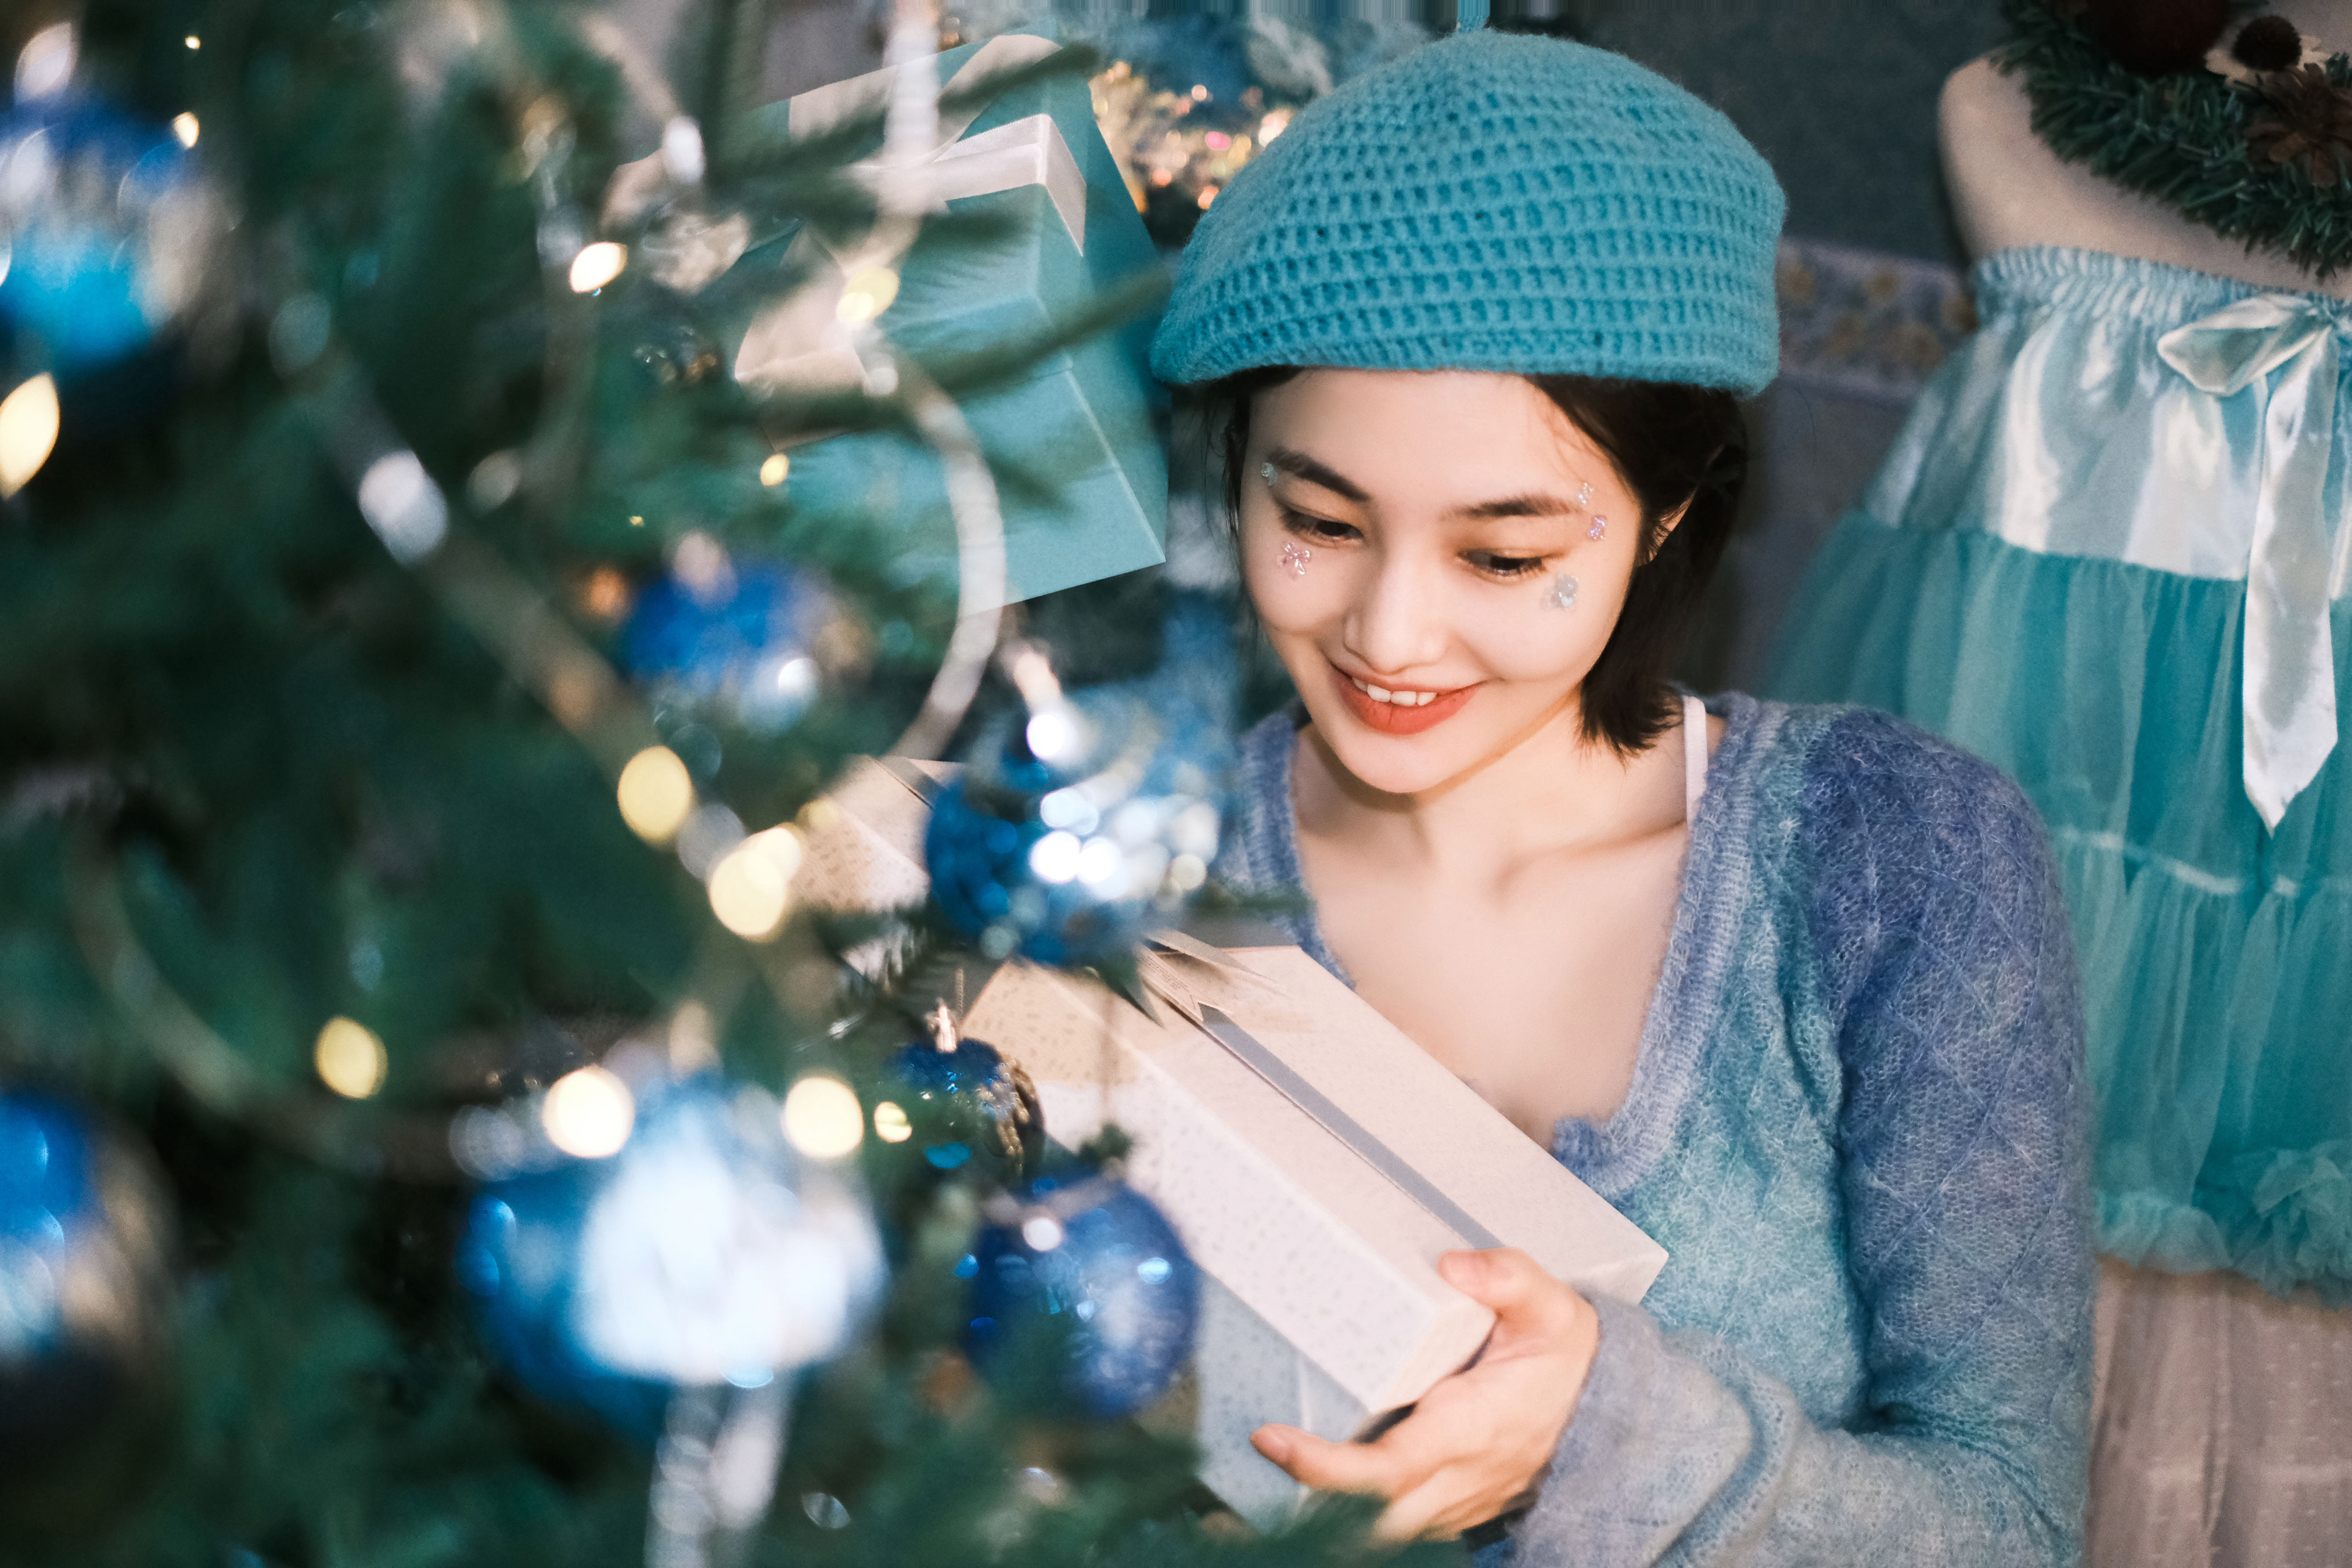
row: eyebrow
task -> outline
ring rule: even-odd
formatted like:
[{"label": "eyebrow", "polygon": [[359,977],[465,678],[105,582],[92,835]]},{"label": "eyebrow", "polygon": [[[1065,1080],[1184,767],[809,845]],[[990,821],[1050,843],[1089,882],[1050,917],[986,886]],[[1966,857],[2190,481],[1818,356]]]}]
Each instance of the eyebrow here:
[{"label": "eyebrow", "polygon": [[[1450,520],[1476,521],[1521,517],[1552,517],[1576,513],[1581,509],[1565,498],[1532,491],[1450,509],[1446,515]],[[1370,495],[1360,487],[1312,456],[1279,446],[1269,452],[1265,460],[1277,469],[1360,504],[1370,503]]]},{"label": "eyebrow", "polygon": [[1527,493],[1452,509],[1447,514],[1451,518],[1466,521],[1484,521],[1519,517],[1546,517],[1570,514],[1580,510],[1573,502],[1559,497],[1539,493]]},{"label": "eyebrow", "polygon": [[1368,503],[1370,498],[1363,489],[1314,458],[1291,448],[1277,447],[1268,453],[1266,461],[1278,469],[1307,482],[1333,492],[1353,502]]}]

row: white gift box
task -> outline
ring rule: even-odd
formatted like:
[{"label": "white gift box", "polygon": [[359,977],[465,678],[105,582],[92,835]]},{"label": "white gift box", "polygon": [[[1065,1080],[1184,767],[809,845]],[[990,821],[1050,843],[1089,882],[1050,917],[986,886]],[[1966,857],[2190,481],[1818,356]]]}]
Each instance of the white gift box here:
[{"label": "white gift box", "polygon": [[[1513,1246],[1585,1293],[1637,1301],[1665,1262],[1665,1252],[1299,948],[1217,950],[1171,933],[1140,960],[1152,1014],[1086,979],[1015,962],[997,971],[969,1011],[964,1031],[1017,1059],[1036,1084],[1048,1137],[1075,1149],[1110,1119],[1134,1140],[1126,1177],[1166,1213],[1205,1277],[1192,1385],[1203,1479],[1237,1512],[1264,1526],[1286,1519],[1305,1494],[1247,1443],[1256,1426],[1277,1420],[1335,1440],[1357,1436],[1475,1357],[1494,1316],[1442,1280],[1435,1259],[1458,1247]],[[832,798],[839,814],[816,834],[802,872],[801,897],[838,909],[900,906],[921,894],[922,775],[898,762],[858,764]]]}]

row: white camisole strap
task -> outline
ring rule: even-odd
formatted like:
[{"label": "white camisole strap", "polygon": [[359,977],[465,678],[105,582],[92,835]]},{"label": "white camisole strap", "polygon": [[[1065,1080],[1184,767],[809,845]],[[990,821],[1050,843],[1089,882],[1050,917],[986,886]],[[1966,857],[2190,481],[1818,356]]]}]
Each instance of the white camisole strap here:
[{"label": "white camisole strap", "polygon": [[1708,764],[1707,714],[1702,700],[1696,695],[1685,694],[1682,700],[1685,756],[1686,821],[1695,821],[1705,788]]}]

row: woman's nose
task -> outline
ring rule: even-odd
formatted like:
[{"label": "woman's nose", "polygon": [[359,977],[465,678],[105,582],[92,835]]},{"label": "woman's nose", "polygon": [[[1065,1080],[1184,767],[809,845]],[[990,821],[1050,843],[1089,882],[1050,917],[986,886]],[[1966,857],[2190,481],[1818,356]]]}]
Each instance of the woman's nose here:
[{"label": "woman's nose", "polygon": [[1442,598],[1426,563],[1409,562],[1394,554],[1382,554],[1376,569],[1364,581],[1342,626],[1345,647],[1372,673],[1402,674],[1439,661],[1446,647],[1446,630],[1441,614]]}]

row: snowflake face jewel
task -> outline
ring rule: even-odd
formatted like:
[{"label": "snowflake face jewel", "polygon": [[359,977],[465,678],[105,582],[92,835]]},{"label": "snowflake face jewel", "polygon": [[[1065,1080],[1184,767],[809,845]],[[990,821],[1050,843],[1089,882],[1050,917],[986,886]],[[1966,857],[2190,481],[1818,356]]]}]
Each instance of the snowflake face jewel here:
[{"label": "snowflake face jewel", "polygon": [[1270,486],[1276,479],[1276,470],[1270,461],[1260,464],[1259,476],[1263,481]]},{"label": "snowflake face jewel", "polygon": [[1586,536],[1589,540],[1598,542],[1605,537],[1608,524],[1605,516],[1595,514],[1588,529]]},{"label": "snowflake face jewel", "polygon": [[1311,556],[1311,551],[1295,542],[1286,542],[1282,547],[1279,557],[1281,564],[1295,577],[1303,577],[1306,574]]},{"label": "snowflake face jewel", "polygon": [[1575,498],[1575,504],[1580,507],[1588,505],[1594,493],[1594,488],[1590,481],[1581,481]]},{"label": "snowflake face jewel", "polygon": [[1575,604],[1579,587],[1578,580],[1572,575],[1562,574],[1558,576],[1547,597],[1546,603],[1549,607],[1561,610],[1571,609]]}]

